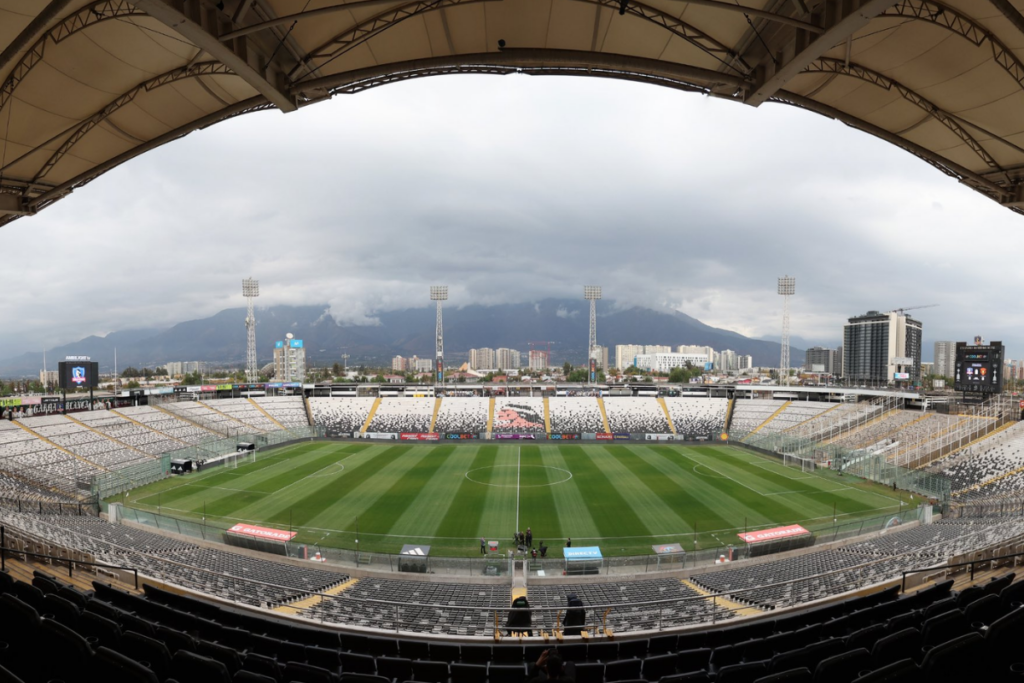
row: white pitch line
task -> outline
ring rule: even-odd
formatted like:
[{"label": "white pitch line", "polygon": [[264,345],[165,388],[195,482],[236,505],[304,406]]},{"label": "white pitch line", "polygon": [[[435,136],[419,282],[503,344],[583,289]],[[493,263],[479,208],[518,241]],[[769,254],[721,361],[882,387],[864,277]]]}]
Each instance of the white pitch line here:
[{"label": "white pitch line", "polygon": [[521,446],[519,446],[517,450],[517,488],[516,511],[516,530],[519,531],[520,501],[520,488],[521,466]]}]

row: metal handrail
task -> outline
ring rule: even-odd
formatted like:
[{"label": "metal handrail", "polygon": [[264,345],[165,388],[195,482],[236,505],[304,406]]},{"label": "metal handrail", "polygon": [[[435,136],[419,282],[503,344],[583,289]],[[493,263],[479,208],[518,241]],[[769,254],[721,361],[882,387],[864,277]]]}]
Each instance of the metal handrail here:
[{"label": "metal handrail", "polygon": [[1020,552],[1011,554],[985,558],[950,564],[936,565],[925,568],[905,570],[901,572],[902,576],[901,583],[901,592],[906,592],[906,579],[908,575],[918,573],[934,571],[938,569],[951,569],[956,567],[967,566],[971,566],[971,579],[973,582],[974,576],[974,568],[977,563],[993,562],[999,560],[1024,557],[1024,552]]},{"label": "metal handrail", "polygon": [[0,524],[0,571],[6,571],[6,560],[7,554],[30,556],[34,558],[56,560],[68,563],[68,576],[72,578],[75,564],[112,569],[132,571],[134,575],[134,589],[139,590],[139,573],[137,568],[85,561],[56,556],[47,555],[24,550],[8,549],[6,545],[6,527]]}]

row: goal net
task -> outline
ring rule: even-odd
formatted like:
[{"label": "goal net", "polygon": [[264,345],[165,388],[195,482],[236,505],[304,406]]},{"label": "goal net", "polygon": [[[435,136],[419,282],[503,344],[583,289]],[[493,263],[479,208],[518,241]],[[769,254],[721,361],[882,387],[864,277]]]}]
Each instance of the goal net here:
[{"label": "goal net", "polygon": [[224,465],[227,468],[235,469],[241,464],[250,463],[255,462],[255,451],[244,451],[231,454],[225,458]]},{"label": "goal net", "polygon": [[816,468],[815,462],[811,459],[789,454],[783,454],[783,460],[785,465],[790,467],[799,468],[803,472],[814,472]]}]

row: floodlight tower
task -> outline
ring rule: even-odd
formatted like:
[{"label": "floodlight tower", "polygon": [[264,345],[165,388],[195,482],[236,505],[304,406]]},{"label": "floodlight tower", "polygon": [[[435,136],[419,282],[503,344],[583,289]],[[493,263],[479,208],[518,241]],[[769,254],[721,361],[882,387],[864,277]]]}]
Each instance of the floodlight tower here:
[{"label": "floodlight tower", "polygon": [[584,298],[590,302],[590,315],[588,357],[589,380],[591,384],[596,383],[596,370],[597,362],[600,356],[600,350],[597,344],[596,325],[596,301],[602,299],[602,291],[600,286],[584,286]]},{"label": "floodlight tower", "polygon": [[443,358],[444,354],[443,347],[442,306],[442,302],[448,299],[448,286],[430,286],[430,296],[431,300],[436,301],[436,356],[435,362],[436,368],[436,384],[443,384],[444,380],[444,373]]},{"label": "floodlight tower", "polygon": [[256,323],[254,313],[254,299],[259,296],[258,281],[252,278],[243,279],[243,295],[247,300],[247,315],[245,323],[247,330],[246,378],[248,383],[255,383],[258,379],[256,344]]},{"label": "floodlight tower", "polygon": [[795,294],[795,277],[791,277],[787,275],[778,279],[778,294],[782,296],[784,300],[783,321],[781,344],[781,357],[779,383],[789,385],[790,353],[789,325],[790,321],[789,306],[789,297]]}]

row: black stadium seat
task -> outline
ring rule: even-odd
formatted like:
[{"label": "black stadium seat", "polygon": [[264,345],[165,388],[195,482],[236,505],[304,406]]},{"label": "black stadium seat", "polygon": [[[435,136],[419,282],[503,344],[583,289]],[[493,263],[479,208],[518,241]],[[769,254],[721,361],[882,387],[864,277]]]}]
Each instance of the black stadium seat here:
[{"label": "black stadium seat", "polygon": [[808,683],[814,679],[811,673],[807,668],[799,668],[775,673],[755,679],[754,683]]}]

